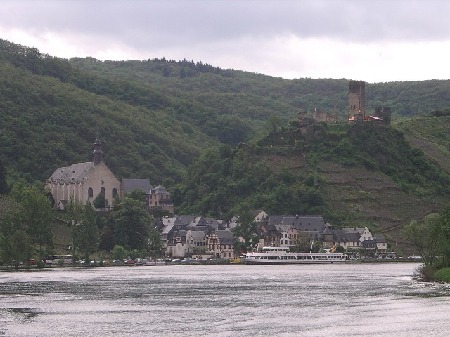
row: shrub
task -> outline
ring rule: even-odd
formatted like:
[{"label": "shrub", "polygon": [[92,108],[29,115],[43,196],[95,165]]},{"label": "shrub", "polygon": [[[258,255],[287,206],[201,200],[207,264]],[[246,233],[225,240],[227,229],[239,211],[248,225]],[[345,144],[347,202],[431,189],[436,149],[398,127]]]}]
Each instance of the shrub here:
[{"label": "shrub", "polygon": [[434,280],[441,282],[445,282],[450,283],[450,267],[446,267],[448,268],[443,268],[436,271],[433,276]]}]

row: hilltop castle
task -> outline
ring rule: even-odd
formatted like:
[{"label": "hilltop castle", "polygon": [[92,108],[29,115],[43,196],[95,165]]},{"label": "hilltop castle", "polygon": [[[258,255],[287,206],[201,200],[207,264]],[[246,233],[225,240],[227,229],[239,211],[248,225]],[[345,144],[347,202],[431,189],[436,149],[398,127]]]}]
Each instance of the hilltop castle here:
[{"label": "hilltop castle", "polygon": [[[386,106],[377,106],[372,114],[366,114],[366,100],[365,87],[366,82],[350,80],[349,82],[348,99],[348,106],[347,123],[367,122],[374,122],[378,124],[390,125],[391,121],[391,108]],[[337,123],[339,120],[339,114],[335,107],[332,112],[325,112],[316,108],[315,108],[313,112],[309,114],[305,111],[298,113],[297,120],[299,126],[303,127],[313,122]]]},{"label": "hilltop castle", "polygon": [[349,105],[348,123],[361,122],[365,122],[369,121],[376,122],[381,123],[379,124],[389,125],[391,121],[391,111],[390,107],[376,107],[374,112],[371,116],[366,114],[365,81],[358,81],[350,80],[349,85],[349,91],[348,95]]}]

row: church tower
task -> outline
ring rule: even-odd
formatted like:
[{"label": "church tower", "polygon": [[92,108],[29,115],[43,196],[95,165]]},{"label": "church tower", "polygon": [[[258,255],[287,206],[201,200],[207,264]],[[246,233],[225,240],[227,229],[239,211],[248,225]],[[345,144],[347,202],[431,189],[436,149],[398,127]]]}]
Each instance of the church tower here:
[{"label": "church tower", "polygon": [[103,159],[102,160],[103,151],[102,153],[101,143],[99,139],[97,138],[94,143],[93,159],[94,165],[97,165],[101,163]]}]

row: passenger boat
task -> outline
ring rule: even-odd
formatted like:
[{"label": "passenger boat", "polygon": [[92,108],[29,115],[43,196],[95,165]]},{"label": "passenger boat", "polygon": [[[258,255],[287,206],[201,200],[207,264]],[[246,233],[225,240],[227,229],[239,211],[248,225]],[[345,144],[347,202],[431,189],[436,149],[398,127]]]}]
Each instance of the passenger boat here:
[{"label": "passenger boat", "polygon": [[347,258],[346,254],[340,253],[299,253],[289,252],[289,247],[263,247],[262,252],[250,252],[245,254],[245,264],[267,264],[271,265],[282,264],[315,264],[338,263],[345,262]]}]

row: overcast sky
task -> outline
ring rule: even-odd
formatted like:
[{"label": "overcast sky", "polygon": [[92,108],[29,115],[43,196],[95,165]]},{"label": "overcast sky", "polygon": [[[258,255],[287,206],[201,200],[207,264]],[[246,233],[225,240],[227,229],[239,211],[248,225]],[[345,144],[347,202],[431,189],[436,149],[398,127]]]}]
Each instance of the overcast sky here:
[{"label": "overcast sky", "polygon": [[161,58],[199,61],[220,67],[255,72],[285,78],[343,78],[376,82],[439,79],[450,79],[450,1],[442,0],[75,0],[0,0],[0,38],[19,44],[37,48],[43,53],[65,58],[90,56],[102,60],[109,59],[120,60]]}]

